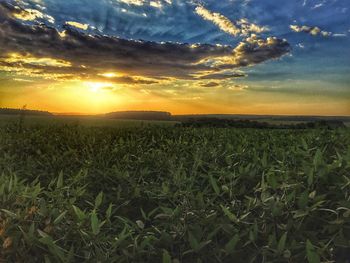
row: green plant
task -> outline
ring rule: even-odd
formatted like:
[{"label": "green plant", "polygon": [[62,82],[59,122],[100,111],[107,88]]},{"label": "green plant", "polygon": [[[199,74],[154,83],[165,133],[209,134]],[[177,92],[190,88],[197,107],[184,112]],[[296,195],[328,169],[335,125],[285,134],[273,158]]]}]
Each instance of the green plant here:
[{"label": "green plant", "polygon": [[270,130],[211,128],[205,129],[173,127],[95,128],[66,125],[24,127],[24,133],[17,133],[8,127],[0,128],[0,243],[0,259],[11,262],[206,262],[345,262],[349,254],[350,226],[350,135],[347,129],[331,130]]}]

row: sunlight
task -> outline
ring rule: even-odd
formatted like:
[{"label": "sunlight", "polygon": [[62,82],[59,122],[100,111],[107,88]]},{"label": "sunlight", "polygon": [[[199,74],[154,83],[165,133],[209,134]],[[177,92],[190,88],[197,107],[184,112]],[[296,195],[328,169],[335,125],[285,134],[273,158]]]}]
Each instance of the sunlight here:
[{"label": "sunlight", "polygon": [[[109,82],[87,81],[66,81],[68,82],[58,83],[49,89],[44,89],[40,92],[41,96],[49,98],[49,102],[44,103],[55,102],[54,106],[60,108],[64,112],[74,112],[95,113],[106,112],[119,107],[121,103],[128,100],[125,94],[120,92],[119,88],[116,84]],[[49,105],[44,108],[50,108],[53,106]]]},{"label": "sunlight", "polygon": [[85,85],[89,87],[90,91],[95,93],[102,92],[102,91],[113,87],[113,85],[112,83],[104,82],[85,82]]},{"label": "sunlight", "polygon": [[72,66],[71,62],[59,59],[57,59],[49,57],[36,57],[30,54],[30,53],[23,54],[12,52],[14,53],[8,53],[4,60],[7,64],[15,63],[23,65],[27,64],[28,65],[40,66],[55,67],[61,68],[62,67],[70,67]]},{"label": "sunlight", "polygon": [[102,76],[108,78],[113,78],[118,76],[118,74],[114,72],[105,72],[107,73],[99,74]]}]

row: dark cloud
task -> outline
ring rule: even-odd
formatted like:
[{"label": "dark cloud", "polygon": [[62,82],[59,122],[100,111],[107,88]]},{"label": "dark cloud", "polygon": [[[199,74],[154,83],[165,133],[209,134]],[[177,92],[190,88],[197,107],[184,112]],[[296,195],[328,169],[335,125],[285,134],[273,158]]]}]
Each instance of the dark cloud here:
[{"label": "dark cloud", "polygon": [[95,78],[95,80],[101,81],[105,81],[118,83],[123,84],[155,84],[160,82],[155,79],[150,79],[138,78],[127,76],[122,76],[120,77],[116,77],[108,78],[110,77],[99,78]]},{"label": "dark cloud", "polygon": [[246,38],[246,42],[241,42],[234,50],[234,64],[244,67],[245,66],[253,65],[261,63],[271,59],[275,59],[279,58],[287,53],[291,50],[290,44],[284,39],[279,39],[275,37],[270,37],[265,40],[258,38],[254,35],[247,39]]},{"label": "dark cloud", "polygon": [[202,83],[201,86],[204,87],[214,87],[219,86],[219,83],[215,82],[210,82],[206,83]]},{"label": "dark cloud", "polygon": [[116,37],[95,34],[93,35],[66,25],[63,31],[58,31],[56,28],[34,22],[26,23],[15,18],[13,14],[27,12],[8,3],[0,3],[0,70],[24,68],[31,74],[45,74],[60,78],[69,78],[92,79],[106,72],[117,72],[124,76],[108,80],[121,83],[140,84],[151,84],[158,81],[153,79],[165,78],[192,79],[217,79],[237,77],[242,77],[235,74],[225,75],[222,70],[233,69],[260,63],[272,59],[278,58],[289,52],[290,46],[286,41],[275,38],[261,39],[251,39],[241,43],[235,48],[228,46],[204,44],[192,45],[166,42],[162,43],[138,40],[128,40]]},{"label": "dark cloud", "polygon": [[237,78],[244,77],[248,76],[244,73],[229,73],[231,74],[223,73],[212,73],[214,74],[210,74],[199,77],[198,79],[217,79],[219,80],[224,79]]}]

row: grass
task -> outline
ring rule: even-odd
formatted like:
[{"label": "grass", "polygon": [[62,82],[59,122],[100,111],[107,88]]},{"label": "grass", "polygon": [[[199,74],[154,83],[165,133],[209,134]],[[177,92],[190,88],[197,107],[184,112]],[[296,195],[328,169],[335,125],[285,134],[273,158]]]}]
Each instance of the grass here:
[{"label": "grass", "polygon": [[0,261],[11,262],[236,262],[347,262],[350,243],[350,130],[302,130],[200,129],[162,126],[128,127],[86,127],[79,125],[55,125],[25,126],[21,133],[14,124],[0,127]]}]

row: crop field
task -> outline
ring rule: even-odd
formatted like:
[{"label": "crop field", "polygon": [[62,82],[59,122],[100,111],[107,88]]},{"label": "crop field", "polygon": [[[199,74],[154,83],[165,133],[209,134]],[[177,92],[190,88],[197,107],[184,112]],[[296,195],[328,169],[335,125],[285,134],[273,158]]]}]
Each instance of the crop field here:
[{"label": "crop field", "polygon": [[302,130],[206,128],[189,128],[164,126],[98,127],[58,123],[17,127],[16,122],[0,126],[0,262],[160,262],[165,263],[194,262],[235,262],[239,263],[258,262],[349,262],[350,249],[350,133],[348,129],[325,130],[318,129]]},{"label": "crop field", "polygon": [[[77,125],[89,127],[113,127],[117,128],[126,127],[135,127],[151,125],[168,126],[173,126],[178,122],[172,121],[159,121],[137,120],[107,119],[107,118],[88,116],[25,116],[23,119],[23,126],[31,126],[54,125]],[[0,114],[0,127],[7,126],[13,124],[18,124],[20,121],[20,116],[16,115],[8,115]]]}]

